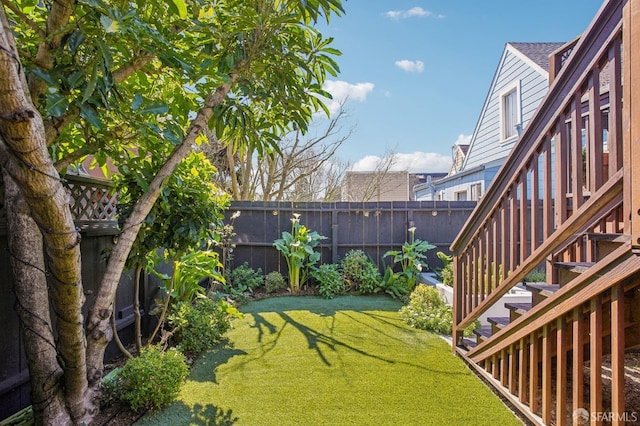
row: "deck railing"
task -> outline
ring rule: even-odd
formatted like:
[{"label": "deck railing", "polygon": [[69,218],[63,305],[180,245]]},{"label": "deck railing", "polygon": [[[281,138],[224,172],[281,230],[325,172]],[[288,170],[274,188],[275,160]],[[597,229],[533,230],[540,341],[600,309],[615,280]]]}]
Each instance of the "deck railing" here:
[{"label": "deck railing", "polygon": [[[454,261],[454,349],[507,399],[535,424],[602,424],[603,414],[610,415],[615,426],[637,418],[632,406],[625,412],[625,351],[640,348],[640,317],[636,313],[640,297],[640,199],[640,107],[640,83],[631,78],[640,74],[638,42],[640,38],[640,0],[610,0],[605,2],[587,30],[576,40],[554,53],[551,88],[501,170],[453,243]],[[510,317],[489,317],[490,327],[481,329],[475,342],[463,339],[462,332],[534,269],[545,270],[545,284],[525,284],[532,292],[532,304],[506,304]],[[603,381],[605,355],[610,358],[609,383]]]}]

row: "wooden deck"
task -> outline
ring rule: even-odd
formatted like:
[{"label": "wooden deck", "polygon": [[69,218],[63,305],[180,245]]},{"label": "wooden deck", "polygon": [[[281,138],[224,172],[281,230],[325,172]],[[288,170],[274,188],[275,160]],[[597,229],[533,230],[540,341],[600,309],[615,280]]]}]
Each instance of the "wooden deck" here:
[{"label": "wooden deck", "polygon": [[[613,0],[605,2],[585,32],[551,56],[551,88],[500,172],[454,242],[454,351],[466,360],[533,423],[549,425],[581,424],[578,414],[588,413],[591,425],[611,419],[613,425],[624,424],[632,413],[625,410],[625,352],[640,348],[640,174],[640,59],[640,0]],[[510,317],[490,318],[491,325],[476,332],[476,339],[462,339],[462,332],[532,271],[544,267],[547,282],[527,285],[533,296],[531,305],[509,304]],[[605,357],[610,366],[610,385],[603,382],[603,361]]]}]

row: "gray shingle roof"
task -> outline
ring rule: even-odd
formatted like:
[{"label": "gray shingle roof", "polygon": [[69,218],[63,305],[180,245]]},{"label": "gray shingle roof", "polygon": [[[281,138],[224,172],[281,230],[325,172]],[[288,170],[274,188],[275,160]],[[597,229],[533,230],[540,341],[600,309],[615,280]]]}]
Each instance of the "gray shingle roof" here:
[{"label": "gray shingle roof", "polygon": [[564,42],[538,42],[534,43],[520,42],[509,42],[508,44],[512,46],[529,58],[545,70],[548,71],[549,63],[549,55],[564,45]]}]

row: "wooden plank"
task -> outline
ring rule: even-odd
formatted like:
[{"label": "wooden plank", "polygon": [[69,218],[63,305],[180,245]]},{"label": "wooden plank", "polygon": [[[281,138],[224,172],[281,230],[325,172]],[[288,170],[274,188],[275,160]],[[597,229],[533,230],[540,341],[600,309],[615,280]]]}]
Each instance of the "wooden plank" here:
[{"label": "wooden plank", "polygon": [[503,283],[506,278],[507,274],[511,269],[510,257],[508,249],[510,243],[509,222],[510,217],[508,211],[509,205],[508,196],[505,196],[501,202],[500,220],[501,224],[501,251],[502,271],[501,278]]},{"label": "wooden plank", "polygon": [[546,135],[543,147],[543,225],[543,239],[546,239],[553,231],[553,186],[551,152],[551,138]]},{"label": "wooden plank", "polygon": [[[602,297],[599,295],[592,298],[590,302],[590,363],[590,413],[602,413],[602,394],[603,390],[602,369],[602,346],[603,340],[602,319]],[[592,418],[591,425],[598,425],[597,419]]]},{"label": "wooden plank", "polygon": [[640,252],[640,134],[640,83],[636,77],[640,74],[640,63],[638,59],[640,48],[640,6],[637,1],[629,1],[624,8],[623,15],[623,82],[623,97],[624,101],[623,114],[623,121],[624,137],[623,144],[625,148],[625,187],[627,191],[625,198],[630,209],[628,213],[630,218],[629,225],[629,231],[632,236],[632,246],[634,251]]},{"label": "wooden plank", "polygon": [[506,347],[505,349],[502,349],[500,356],[500,383],[501,381],[502,386],[507,387],[508,383],[508,355]]},{"label": "wooden plank", "polygon": [[541,235],[540,206],[540,184],[539,161],[540,157],[538,153],[535,153],[532,160],[531,187],[531,210],[530,233],[531,243],[529,253],[533,253],[539,245],[539,239]]},{"label": "wooden plank", "polygon": [[518,188],[517,183],[513,183],[511,187],[511,196],[509,213],[510,215],[510,242],[509,246],[510,254],[510,265],[512,270],[520,263],[518,259],[518,247],[517,242],[520,236],[518,218],[518,205],[517,200]]},{"label": "wooden plank", "polygon": [[556,190],[555,197],[555,213],[554,217],[555,223],[555,228],[560,228],[567,218],[567,195],[569,183],[568,176],[568,165],[570,160],[569,155],[569,135],[565,118],[562,114],[559,119],[559,123],[556,131],[554,144],[555,152],[555,173],[556,181],[555,186]]},{"label": "wooden plank", "polygon": [[572,333],[572,412],[584,407],[584,333],[584,324],[582,311],[582,307],[578,306],[573,310]]},{"label": "wooden plank", "polygon": [[557,325],[556,368],[556,426],[563,426],[567,425],[566,408],[567,410],[567,337],[566,323],[564,316],[557,319]]},{"label": "wooden plank", "polygon": [[542,341],[542,411],[541,416],[545,424],[550,424],[551,420],[552,404],[552,358],[551,335],[550,325],[546,325],[541,329],[543,330]]},{"label": "wooden plank", "polygon": [[589,98],[588,102],[589,106],[588,133],[588,143],[587,147],[588,187],[589,191],[593,192],[600,188],[603,183],[603,144],[602,137],[603,137],[601,104],[600,89],[600,71],[599,67],[595,67],[589,80]]},{"label": "wooden plank", "polygon": [[527,400],[528,385],[529,377],[528,379],[529,367],[529,345],[526,339],[522,338],[519,345],[520,349],[519,354],[519,362],[518,385],[518,394],[520,402],[525,403]]},{"label": "wooden plank", "polygon": [[582,127],[583,123],[581,113],[581,99],[582,95],[581,91],[576,91],[572,105],[571,116],[571,130],[570,134],[571,158],[571,170],[572,214],[581,206],[584,200],[583,195],[584,176],[583,171],[582,140]]},{"label": "wooden plank", "polygon": [[534,413],[538,412],[539,406],[538,390],[539,386],[539,345],[536,331],[530,333],[529,340],[530,372],[529,375],[529,404],[530,410]]},{"label": "wooden plank", "polygon": [[520,232],[519,237],[520,247],[519,263],[522,263],[528,256],[528,242],[530,219],[527,200],[528,196],[528,171],[526,168],[521,171],[520,178],[520,199],[519,208],[520,212],[519,217],[519,222]]},{"label": "wooden plank", "polygon": [[621,41],[618,37],[612,44],[609,50],[609,70],[610,74],[609,79],[609,95],[610,103],[609,108],[608,139],[607,143],[609,152],[609,176],[615,174],[623,165],[623,127],[622,123],[623,119],[622,102],[622,84]]},{"label": "wooden plank", "polygon": [[517,390],[518,379],[517,358],[518,360],[517,347],[515,344],[509,345],[509,363],[508,384],[509,390],[512,394],[516,394]]},{"label": "wooden plank", "polygon": [[612,386],[612,401],[613,425],[620,425],[624,424],[625,402],[625,371],[624,367],[625,355],[625,334],[624,313],[625,307],[624,284],[618,284],[612,288],[611,303],[611,336]]},{"label": "wooden plank", "polygon": [[499,356],[495,355],[491,358],[492,360],[492,374],[493,378],[497,380],[499,377],[499,362],[498,357]]}]

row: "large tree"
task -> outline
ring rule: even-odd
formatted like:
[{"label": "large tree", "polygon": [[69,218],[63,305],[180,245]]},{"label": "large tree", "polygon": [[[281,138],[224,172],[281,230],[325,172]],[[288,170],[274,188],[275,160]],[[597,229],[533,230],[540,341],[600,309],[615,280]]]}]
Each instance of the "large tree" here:
[{"label": "large tree", "polygon": [[[193,148],[206,139],[204,129],[215,129],[216,134],[241,146],[248,144],[262,152],[276,149],[279,138],[292,129],[306,130],[314,112],[323,107],[316,95],[329,96],[321,88],[327,73],[337,74],[337,66],[332,56],[338,53],[313,26],[315,20],[343,12],[340,0],[190,0],[50,0],[3,0],[0,9],[0,158],[18,310],[21,320],[32,385],[32,401],[38,424],[88,424],[97,411],[104,351],[111,338],[110,320],[116,288],[137,232],[160,193],[164,181]],[[75,226],[61,175],[68,165],[92,153],[99,163],[137,154],[141,162],[150,156],[162,155],[162,166],[152,180],[141,182],[145,192],[130,212],[111,254],[105,274],[86,319],[81,312],[85,301],[81,272],[80,234]]]}]

